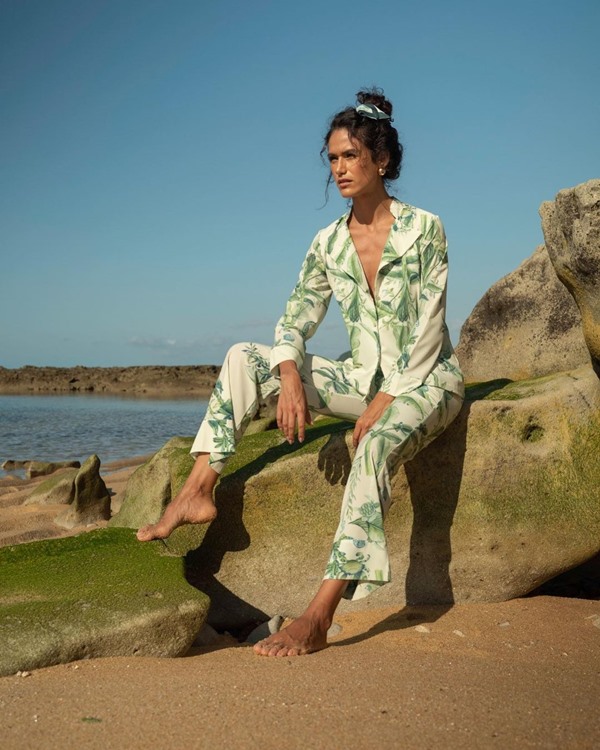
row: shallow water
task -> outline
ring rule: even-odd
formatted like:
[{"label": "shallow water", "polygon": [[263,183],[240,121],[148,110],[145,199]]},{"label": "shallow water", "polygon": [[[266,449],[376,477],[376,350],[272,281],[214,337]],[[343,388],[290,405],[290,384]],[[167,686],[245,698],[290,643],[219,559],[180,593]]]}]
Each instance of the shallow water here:
[{"label": "shallow water", "polygon": [[[207,399],[148,399],[90,395],[6,395],[0,397],[0,464],[8,459],[24,460],[31,459],[51,461],[66,460],[84,460],[94,452],[98,455],[102,463],[156,451],[169,439],[176,435],[190,436],[195,434],[206,410]],[[0,477],[14,474],[0,470]]]}]

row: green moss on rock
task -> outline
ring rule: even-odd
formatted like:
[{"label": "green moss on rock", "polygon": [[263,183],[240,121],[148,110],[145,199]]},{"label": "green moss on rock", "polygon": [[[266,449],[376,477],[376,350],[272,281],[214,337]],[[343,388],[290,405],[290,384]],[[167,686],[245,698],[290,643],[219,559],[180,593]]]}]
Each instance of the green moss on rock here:
[{"label": "green moss on rock", "polygon": [[79,470],[75,468],[60,470],[34,488],[24,504],[68,504],[72,502],[74,498],[75,490],[74,482]]},{"label": "green moss on rock", "polygon": [[0,651],[0,675],[90,657],[113,655],[141,655],[174,656],[186,653],[205,619],[209,603],[209,599],[186,582],[181,560],[161,555],[162,543],[140,544],[129,529],[104,529],[79,536],[0,548],[0,640],[3,645]]}]

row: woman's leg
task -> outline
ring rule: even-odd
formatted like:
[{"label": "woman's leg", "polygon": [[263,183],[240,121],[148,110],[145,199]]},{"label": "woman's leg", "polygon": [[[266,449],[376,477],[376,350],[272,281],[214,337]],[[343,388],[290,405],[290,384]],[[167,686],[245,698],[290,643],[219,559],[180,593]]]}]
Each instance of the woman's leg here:
[{"label": "woman's leg", "polygon": [[217,513],[213,498],[213,491],[219,475],[209,464],[209,454],[204,453],[197,456],[191,472],[179,493],[168,505],[160,519],[157,523],[144,526],[137,531],[137,538],[141,541],[149,541],[155,539],[162,539],[168,537],[174,529],[183,524],[208,523],[216,517]]},{"label": "woman's leg", "polygon": [[354,599],[362,598],[390,580],[390,568],[383,522],[391,504],[391,477],[400,465],[408,461],[446,429],[460,411],[462,398],[438,388],[423,386],[396,398],[381,418],[362,439],[357,449],[345,490],[339,523],[325,575],[325,579],[341,579],[350,582],[343,596]]},{"label": "woman's leg", "polygon": [[287,627],[255,645],[253,650],[258,654],[268,656],[293,656],[304,655],[325,648],[327,644],[327,632],[333,621],[333,616],[347,585],[347,581],[341,580],[324,580],[315,596],[303,614],[295,620]]},{"label": "woman's leg", "polygon": [[[280,390],[280,381],[269,372],[270,346],[252,343],[240,343],[231,347],[227,354],[207,408],[207,412],[191,448],[191,453],[197,457],[192,471],[179,494],[170,502],[159,521],[141,528],[136,535],[141,542],[168,537],[175,528],[186,523],[206,523],[212,521],[217,513],[213,498],[213,491],[219,476],[227,460],[235,451],[237,443],[257,410],[261,401]],[[301,374],[310,408],[314,411],[357,419],[367,405],[347,381],[342,363],[311,355],[307,355]]]},{"label": "woman's leg", "polygon": [[318,593],[305,612],[287,628],[256,644],[254,650],[261,655],[274,656],[289,656],[305,654],[325,647],[327,630],[331,624],[335,610],[343,596],[356,599],[365,596],[378,586],[390,580],[389,562],[383,529],[383,519],[391,503],[390,473],[401,464],[412,458],[447,427],[460,410],[462,399],[440,389],[423,386],[415,391],[396,398],[380,420],[370,430],[358,446],[344,495],[340,520],[326,574]]},{"label": "woman's leg", "polygon": [[213,490],[226,461],[235,451],[236,444],[259,407],[260,401],[279,389],[279,381],[269,373],[269,346],[242,342],[231,347],[227,354],[219,377],[208,404],[207,412],[192,446],[191,453],[197,457],[192,471],[178,495],[170,502],[159,521],[141,528],[136,535],[142,541],[168,537],[175,528],[186,523],[208,523],[216,517],[217,512],[213,499]]}]

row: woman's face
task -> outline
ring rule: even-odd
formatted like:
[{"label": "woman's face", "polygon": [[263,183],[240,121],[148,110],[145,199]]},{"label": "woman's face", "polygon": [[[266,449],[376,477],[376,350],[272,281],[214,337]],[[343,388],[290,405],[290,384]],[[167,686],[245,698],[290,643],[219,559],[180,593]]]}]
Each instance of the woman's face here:
[{"label": "woman's face", "polygon": [[328,144],[328,155],[332,176],[342,196],[348,199],[354,199],[380,189],[383,178],[379,175],[379,168],[387,166],[387,159],[378,164],[374,162],[370,151],[358,140],[351,140],[347,129],[336,129],[331,134]]}]

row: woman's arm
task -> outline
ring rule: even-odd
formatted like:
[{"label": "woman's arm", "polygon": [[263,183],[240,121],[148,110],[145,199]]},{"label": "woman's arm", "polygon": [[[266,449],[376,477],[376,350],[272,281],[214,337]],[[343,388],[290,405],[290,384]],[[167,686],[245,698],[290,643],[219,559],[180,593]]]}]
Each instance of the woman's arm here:
[{"label": "woman's arm", "polygon": [[310,248],[303,263],[297,283],[286,305],[285,312],[276,325],[274,344],[271,351],[270,364],[271,372],[278,376],[280,363],[291,359],[300,368],[303,364],[306,350],[305,343],[316,331],[327,310],[332,292],[326,273],[325,264],[320,251],[318,234]]},{"label": "woman's arm", "polygon": [[303,443],[305,435],[305,426],[312,423],[305,392],[296,363],[292,360],[287,360],[279,363],[281,388],[277,408],[277,425],[289,443],[293,443],[297,424],[298,440]]}]

